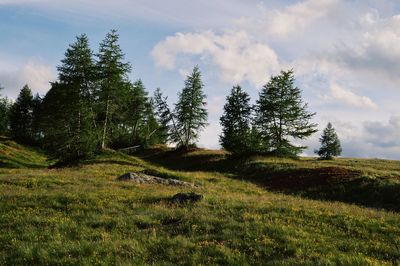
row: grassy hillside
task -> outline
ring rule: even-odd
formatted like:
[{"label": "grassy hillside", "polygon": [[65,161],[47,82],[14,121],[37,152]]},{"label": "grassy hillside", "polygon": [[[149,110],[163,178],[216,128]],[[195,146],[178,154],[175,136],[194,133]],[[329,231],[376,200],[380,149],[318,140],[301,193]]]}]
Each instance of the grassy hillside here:
[{"label": "grassy hillside", "polygon": [[47,159],[44,154],[37,149],[33,148],[29,148],[25,146],[20,145],[6,137],[0,135],[0,167],[9,168],[37,168],[46,167],[48,164]]},{"label": "grassy hillside", "polygon": [[[132,265],[152,264],[173,265],[179,264],[190,265],[246,265],[250,264],[277,265],[390,265],[398,263],[400,258],[400,217],[399,213],[330,201],[320,201],[274,192],[281,191],[288,194],[286,185],[276,186],[277,181],[267,182],[269,178],[295,179],[294,174],[330,167],[336,171],[342,170],[341,180],[363,178],[394,182],[400,168],[396,162],[385,162],[342,160],[331,162],[321,162],[308,159],[297,161],[272,158],[253,158],[247,161],[234,161],[226,159],[224,153],[212,151],[197,151],[185,155],[161,151],[141,154],[141,159],[113,152],[105,154],[78,167],[59,169],[20,169],[0,168],[0,264],[12,265],[19,264],[82,264],[86,265],[109,264]],[[171,177],[195,183],[197,187],[192,189],[160,185],[149,185],[115,181],[116,177],[128,171],[143,171],[163,177]],[[172,204],[168,199],[177,192],[192,190],[205,196],[203,201],[193,204]],[[301,179],[307,179],[314,175],[301,174]],[[304,184],[310,184],[303,180],[299,186],[305,191]],[[327,183],[323,182],[316,187],[324,187]]]}]

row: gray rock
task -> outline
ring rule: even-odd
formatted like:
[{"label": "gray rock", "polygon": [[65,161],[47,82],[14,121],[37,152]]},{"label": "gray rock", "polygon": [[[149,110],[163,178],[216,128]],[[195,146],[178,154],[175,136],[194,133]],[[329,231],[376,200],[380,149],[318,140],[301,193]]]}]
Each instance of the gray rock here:
[{"label": "gray rock", "polygon": [[124,174],[117,178],[118,181],[130,181],[135,182],[141,184],[161,184],[175,186],[188,186],[193,187],[193,184],[186,182],[174,179],[156,177],[156,176],[147,175],[142,173],[133,172],[129,172]]},{"label": "gray rock", "polygon": [[177,203],[192,203],[197,202],[203,199],[203,195],[192,192],[188,193],[179,193],[175,195],[171,198],[171,201]]}]

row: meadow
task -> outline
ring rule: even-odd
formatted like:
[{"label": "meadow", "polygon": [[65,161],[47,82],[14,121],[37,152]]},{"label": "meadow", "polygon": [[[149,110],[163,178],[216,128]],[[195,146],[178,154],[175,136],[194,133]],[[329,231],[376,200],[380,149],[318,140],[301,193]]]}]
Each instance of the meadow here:
[{"label": "meadow", "polygon": [[[222,151],[197,150],[184,154],[159,148],[129,156],[111,150],[78,166],[48,169],[50,163],[40,151],[24,147],[2,138],[0,152],[0,265],[152,265],[387,265],[395,265],[400,263],[400,239],[399,188],[400,162],[392,161],[356,159],[339,159],[332,161],[320,161],[313,158],[292,159],[257,157],[238,160],[230,158]],[[117,176],[130,171],[140,172],[187,181],[197,186],[190,188],[116,181]],[[191,191],[204,195],[204,199],[196,203],[176,204],[168,201],[175,193]]]}]

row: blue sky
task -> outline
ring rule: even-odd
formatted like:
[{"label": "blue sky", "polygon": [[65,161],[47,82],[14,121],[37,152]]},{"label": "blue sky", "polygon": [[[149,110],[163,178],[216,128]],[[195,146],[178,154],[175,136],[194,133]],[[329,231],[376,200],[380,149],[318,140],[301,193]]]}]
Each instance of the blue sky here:
[{"label": "blue sky", "polygon": [[[173,103],[186,75],[196,63],[202,70],[210,115],[210,124],[201,136],[200,146],[218,149],[219,120],[225,98],[233,85],[240,84],[255,100],[259,90],[271,75],[277,74],[281,69],[294,68],[297,85],[302,89],[305,101],[309,103],[310,110],[317,112],[315,119],[322,130],[328,121],[332,122],[342,140],[344,156],[371,157],[400,159],[400,63],[400,3],[395,0],[304,0],[297,1],[225,0],[211,0],[195,1],[173,0],[166,1],[146,0],[83,1],[73,0],[0,0],[0,83],[5,89],[2,93],[13,99],[26,82],[34,91],[43,94],[49,89],[49,81],[56,80],[56,68],[69,44],[74,41],[75,36],[84,33],[88,34],[94,51],[109,30],[114,28],[119,30],[121,45],[127,58],[133,65],[132,81],[141,78],[150,92],[159,86]],[[303,143],[310,147],[305,153],[310,156],[318,145],[319,132]]]}]

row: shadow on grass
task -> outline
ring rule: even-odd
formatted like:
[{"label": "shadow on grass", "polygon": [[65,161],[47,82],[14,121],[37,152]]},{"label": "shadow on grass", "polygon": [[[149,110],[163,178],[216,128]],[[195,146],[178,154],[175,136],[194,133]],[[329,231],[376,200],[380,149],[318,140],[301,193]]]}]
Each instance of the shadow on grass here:
[{"label": "shadow on grass", "polygon": [[163,153],[158,152],[152,155],[148,152],[143,156],[136,154],[139,157],[154,164],[173,170],[182,171],[196,171],[229,173],[233,178],[250,181],[269,190],[292,195],[298,195],[307,198],[319,200],[334,201],[339,201],[368,207],[400,212],[400,184],[399,180],[386,178],[371,178],[364,176],[360,172],[338,167],[304,168],[299,168],[295,166],[277,162],[272,163],[260,162],[255,162],[250,159],[231,158],[222,153],[202,152],[186,153],[179,153],[172,151],[167,151]]}]

